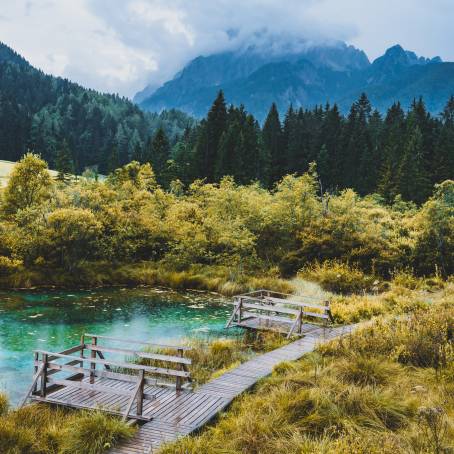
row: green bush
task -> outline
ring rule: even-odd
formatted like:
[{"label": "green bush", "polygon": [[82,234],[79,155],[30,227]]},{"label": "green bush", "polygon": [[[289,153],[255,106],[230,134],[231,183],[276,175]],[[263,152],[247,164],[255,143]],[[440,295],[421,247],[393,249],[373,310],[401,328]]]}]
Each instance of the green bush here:
[{"label": "green bush", "polygon": [[299,274],[304,278],[318,282],[324,290],[336,293],[345,294],[349,294],[365,292],[372,290],[373,285],[375,281],[374,277],[366,275],[359,269],[337,261],[327,261],[322,264],[318,263],[303,269]]}]

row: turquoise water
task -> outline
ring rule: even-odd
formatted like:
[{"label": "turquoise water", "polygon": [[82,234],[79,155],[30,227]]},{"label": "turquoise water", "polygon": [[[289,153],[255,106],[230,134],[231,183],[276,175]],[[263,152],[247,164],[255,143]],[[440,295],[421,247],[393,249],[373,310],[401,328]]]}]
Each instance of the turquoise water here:
[{"label": "turquoise water", "polygon": [[231,309],[226,300],[217,295],[191,292],[181,293],[147,288],[125,289],[116,288],[72,292],[66,291],[30,291],[0,292],[0,391],[6,392],[13,404],[18,402],[30,384],[33,373],[33,350],[39,349],[44,350],[59,351],[79,343],[81,334],[87,333],[142,340],[148,340],[158,343],[180,343],[187,338],[203,338],[224,337],[233,333],[223,329]]}]

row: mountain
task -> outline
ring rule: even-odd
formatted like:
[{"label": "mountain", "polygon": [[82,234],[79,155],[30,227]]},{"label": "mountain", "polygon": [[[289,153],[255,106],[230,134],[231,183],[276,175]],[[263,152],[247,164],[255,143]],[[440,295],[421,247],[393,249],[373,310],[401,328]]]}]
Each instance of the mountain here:
[{"label": "mountain", "polygon": [[375,106],[380,110],[386,109],[395,101],[399,100],[407,107],[415,97],[423,96],[431,112],[438,113],[450,95],[454,93],[454,63],[445,63],[438,57],[430,59],[421,57],[396,45],[387,50],[385,54],[371,63],[364,52],[340,42],[328,45],[307,47],[299,51],[276,54],[252,47],[237,52],[226,52],[194,59],[173,78],[147,97],[140,97],[140,107],[154,112],[170,108],[177,108],[197,117],[204,117],[219,89],[223,89],[228,102],[237,105],[242,104],[260,120],[264,119],[271,103],[275,102],[282,113],[291,103],[295,107],[310,107],[328,102],[339,104],[341,110],[346,111],[362,92],[366,92]]},{"label": "mountain", "polygon": [[22,57],[4,44],[0,43],[0,160],[16,161],[29,149],[39,153],[54,167],[57,150],[66,142],[71,152],[71,157],[77,172],[83,171],[85,167],[96,166],[102,172],[109,171],[113,155],[119,163],[129,162],[134,155],[146,147],[147,142],[159,127],[163,127],[171,138],[182,132],[187,124],[191,124],[195,121],[183,113],[172,110],[156,114],[145,113],[136,105],[127,99],[116,95],[104,94],[88,89],[62,78],[47,75],[32,66]]}]

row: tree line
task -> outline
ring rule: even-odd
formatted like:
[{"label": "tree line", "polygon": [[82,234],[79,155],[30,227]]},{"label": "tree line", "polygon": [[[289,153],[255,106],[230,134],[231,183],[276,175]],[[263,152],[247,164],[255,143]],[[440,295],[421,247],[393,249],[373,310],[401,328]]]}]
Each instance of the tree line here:
[{"label": "tree line", "polygon": [[86,89],[66,79],[47,75],[31,66],[28,62],[0,42],[0,160],[18,161],[29,150],[36,151],[54,168],[58,166],[58,161],[63,161],[72,168],[74,172],[81,173],[90,166],[100,173],[106,174],[134,159],[137,150],[145,148],[147,142],[159,128],[163,129],[168,137],[174,142],[176,136],[182,132],[186,126],[194,124],[195,120],[183,113],[175,110],[165,111],[158,114],[144,112],[129,100],[117,95],[103,94],[93,90]]},{"label": "tree line", "polygon": [[265,187],[270,188],[287,174],[301,175],[308,171],[312,162],[316,163],[321,191],[335,192],[348,187],[362,195],[377,193],[388,203],[392,203],[399,194],[404,200],[421,203],[429,198],[435,184],[454,177],[454,96],[449,99],[443,112],[437,117],[432,116],[426,109],[423,99],[416,99],[407,113],[397,101],[384,115],[373,109],[365,93],[352,105],[348,115],[342,115],[336,104],[296,110],[290,106],[282,121],[275,104],[272,105],[263,126],[242,107],[227,106],[221,90],[204,120],[191,128],[187,128],[172,148],[162,129],[148,143],[141,155],[136,155],[137,161],[151,163],[161,183],[168,186],[172,180],[177,179],[188,185],[196,179],[203,179],[207,182],[217,182],[227,175],[234,177],[235,181],[243,185],[257,180]]}]

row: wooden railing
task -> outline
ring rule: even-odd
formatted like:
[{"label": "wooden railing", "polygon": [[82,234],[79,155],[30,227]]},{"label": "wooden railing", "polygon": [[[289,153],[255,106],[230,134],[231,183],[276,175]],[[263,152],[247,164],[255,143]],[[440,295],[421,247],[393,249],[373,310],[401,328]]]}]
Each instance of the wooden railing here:
[{"label": "wooden railing", "polygon": [[[191,363],[190,359],[183,356],[188,347],[157,344],[89,334],[82,335],[81,344],[58,353],[41,350],[34,351],[34,365],[35,371],[32,383],[20,406],[23,406],[30,397],[45,400],[48,394],[62,387],[67,387],[129,397],[127,408],[122,414],[124,419],[130,417],[138,419],[147,419],[142,417],[144,399],[153,399],[154,395],[148,394],[144,391],[145,385],[156,386],[174,386],[178,392],[185,387],[184,382],[191,383],[191,377],[188,368]],[[175,354],[168,354],[148,352],[132,348],[123,348],[99,345],[99,340],[105,340],[156,348],[167,352],[173,350]],[[107,378],[137,384],[132,390],[115,386],[107,386],[102,382],[97,382],[96,378]],[[104,353],[127,356],[135,360],[157,361],[159,365],[147,365],[115,359],[106,359]],[[71,373],[64,378],[57,378],[53,376],[61,372]],[[172,382],[160,382],[156,376],[171,378]],[[137,414],[131,415],[130,410],[136,400]]]},{"label": "wooden railing", "polygon": [[333,321],[331,313],[329,301],[321,301],[318,298],[305,296],[298,296],[275,292],[268,290],[260,290],[235,296],[233,301],[234,307],[232,314],[226,325],[227,328],[233,325],[241,325],[241,323],[251,318],[290,325],[287,337],[291,337],[294,334],[302,334],[303,321],[305,318],[322,320],[324,323]]}]

